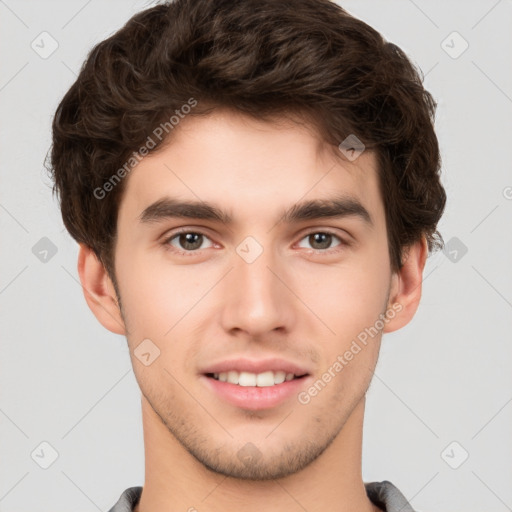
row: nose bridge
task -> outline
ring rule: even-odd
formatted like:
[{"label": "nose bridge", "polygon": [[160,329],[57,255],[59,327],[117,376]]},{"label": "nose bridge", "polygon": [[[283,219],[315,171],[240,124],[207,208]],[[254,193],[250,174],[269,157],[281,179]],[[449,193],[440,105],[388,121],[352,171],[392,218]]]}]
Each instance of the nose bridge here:
[{"label": "nose bridge", "polygon": [[252,335],[261,334],[280,328],[288,328],[291,321],[291,296],[290,292],[281,280],[285,280],[280,271],[281,266],[278,261],[272,248],[264,246],[252,237],[247,237],[236,249],[236,254],[233,255],[233,270],[229,273],[225,298],[223,316],[224,327],[228,330],[236,328],[243,330]]}]

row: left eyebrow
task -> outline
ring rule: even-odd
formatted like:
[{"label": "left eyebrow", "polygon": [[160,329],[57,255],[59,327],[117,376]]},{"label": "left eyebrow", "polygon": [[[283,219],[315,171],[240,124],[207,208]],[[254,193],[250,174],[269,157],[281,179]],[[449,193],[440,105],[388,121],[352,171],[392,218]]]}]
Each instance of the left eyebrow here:
[{"label": "left eyebrow", "polygon": [[373,221],[371,216],[367,209],[363,206],[359,200],[351,196],[343,196],[332,198],[311,200],[293,205],[290,209],[286,210],[282,218],[285,223],[290,223],[323,218],[334,218],[357,217],[364,221],[368,226],[373,227]]},{"label": "left eyebrow", "polygon": [[[358,217],[371,227],[373,226],[373,221],[368,211],[357,198],[349,196],[310,200],[295,204],[283,213],[279,222],[291,224],[307,220],[313,220],[323,218],[333,218]],[[151,204],[139,216],[139,222],[144,223],[152,223],[171,218],[184,218],[216,221],[226,225],[233,224],[233,218],[229,213],[216,206],[204,201],[183,201],[168,197],[164,197]]]}]

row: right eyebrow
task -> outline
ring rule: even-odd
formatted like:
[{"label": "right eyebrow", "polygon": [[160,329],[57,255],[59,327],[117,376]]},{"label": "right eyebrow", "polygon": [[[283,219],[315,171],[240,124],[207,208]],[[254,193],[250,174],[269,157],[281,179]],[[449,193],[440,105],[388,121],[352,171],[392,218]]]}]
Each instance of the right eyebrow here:
[{"label": "right eyebrow", "polygon": [[166,197],[158,200],[149,206],[138,216],[141,223],[149,223],[158,222],[170,218],[185,218],[217,221],[226,224],[232,224],[232,217],[226,212],[205,201],[180,201],[171,197]]}]

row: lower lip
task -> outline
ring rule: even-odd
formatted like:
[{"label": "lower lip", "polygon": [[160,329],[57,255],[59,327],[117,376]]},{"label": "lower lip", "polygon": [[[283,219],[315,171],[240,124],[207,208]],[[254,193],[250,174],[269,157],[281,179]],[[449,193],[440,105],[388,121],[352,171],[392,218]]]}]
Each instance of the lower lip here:
[{"label": "lower lip", "polygon": [[301,378],[288,381],[272,386],[259,387],[257,386],[241,386],[234,384],[220,381],[202,374],[201,378],[209,388],[223,399],[235,406],[249,410],[262,410],[276,407],[291,397],[296,396],[305,385],[310,377],[309,375]]}]

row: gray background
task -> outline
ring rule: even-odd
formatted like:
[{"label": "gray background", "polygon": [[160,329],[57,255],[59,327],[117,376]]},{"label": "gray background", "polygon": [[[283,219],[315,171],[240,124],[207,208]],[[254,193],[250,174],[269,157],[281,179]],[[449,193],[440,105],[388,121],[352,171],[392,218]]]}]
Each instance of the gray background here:
[{"label": "gray background", "polygon": [[[512,511],[512,387],[511,383],[512,271],[512,149],[512,1],[353,0],[340,3],[405,50],[426,75],[425,85],[438,101],[437,128],[443,156],[443,180],[449,198],[440,227],[449,248],[428,258],[422,303],[413,322],[400,331],[384,337],[379,363],[368,395],[363,452],[363,480],[391,480],[419,511]],[[50,143],[50,119],[92,45],[114,32],[136,12],[152,4],[147,1],[0,1],[1,62],[0,67],[1,156],[0,219],[1,236],[0,283],[1,352],[0,360],[0,511],[107,511],[126,487],[143,484],[144,471],[140,397],[124,338],[106,331],[94,318],[83,297],[76,269],[78,246],[65,231],[42,164]],[[52,464],[52,449],[59,455]]]}]

